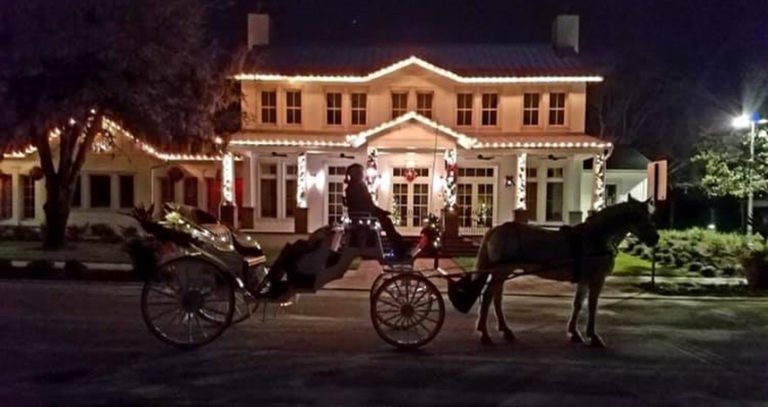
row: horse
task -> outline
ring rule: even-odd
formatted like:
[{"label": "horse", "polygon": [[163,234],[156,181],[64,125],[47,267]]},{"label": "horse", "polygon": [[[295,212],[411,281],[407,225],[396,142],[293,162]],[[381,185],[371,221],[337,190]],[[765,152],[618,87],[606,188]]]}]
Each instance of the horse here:
[{"label": "horse", "polygon": [[585,294],[589,292],[587,334],[592,346],[605,348],[605,344],[596,331],[596,314],[599,298],[607,275],[612,272],[618,244],[631,232],[647,245],[653,246],[658,243],[659,235],[652,221],[653,207],[650,201],[639,201],[629,197],[628,201],[610,206],[589,216],[585,222],[574,226],[565,226],[556,231],[548,230],[518,222],[508,222],[490,229],[484,236],[476,260],[476,274],[470,277],[481,284],[470,304],[475,302],[483,285],[485,285],[476,329],[481,333],[481,343],[493,344],[487,329],[487,321],[490,305],[493,300],[499,331],[510,341],[517,339],[507,324],[502,309],[503,285],[512,274],[522,270],[527,274],[533,274],[545,279],[574,282],[576,286],[571,317],[567,325],[567,336],[573,343],[584,343],[584,339],[578,329],[577,322]]}]

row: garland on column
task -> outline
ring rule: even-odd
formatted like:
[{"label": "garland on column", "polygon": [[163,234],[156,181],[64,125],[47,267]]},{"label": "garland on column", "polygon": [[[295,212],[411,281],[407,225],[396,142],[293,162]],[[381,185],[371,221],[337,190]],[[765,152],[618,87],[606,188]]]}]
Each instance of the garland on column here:
[{"label": "garland on column", "polygon": [[372,197],[375,202],[377,200],[377,196],[378,182],[380,177],[378,171],[377,163],[377,159],[378,153],[376,149],[372,149],[369,153],[366,168],[365,179],[368,190]]},{"label": "garland on column", "polygon": [[307,179],[306,175],[307,171],[307,158],[306,153],[301,153],[297,159],[297,190],[296,194],[298,208],[307,208],[307,187],[306,185]]},{"label": "garland on column", "polygon": [[391,214],[390,216],[392,221],[395,226],[400,226],[401,224],[401,216],[399,204],[397,198],[393,198],[391,209]]},{"label": "garland on column", "polygon": [[444,194],[445,208],[451,211],[455,210],[457,201],[457,181],[458,169],[457,158],[455,149],[447,149],[444,154],[444,158],[446,174],[445,179]]}]

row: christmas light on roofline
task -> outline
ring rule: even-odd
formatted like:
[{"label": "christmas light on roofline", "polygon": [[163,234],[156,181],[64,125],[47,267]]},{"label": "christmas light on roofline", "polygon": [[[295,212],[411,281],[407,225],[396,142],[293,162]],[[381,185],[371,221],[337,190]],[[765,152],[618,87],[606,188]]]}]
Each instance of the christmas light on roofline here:
[{"label": "christmas light on roofline", "polygon": [[459,83],[470,84],[503,84],[526,83],[566,83],[589,82],[602,82],[603,78],[597,75],[579,76],[554,75],[522,76],[500,76],[474,77],[462,76],[443,68],[437,66],[415,56],[410,57],[363,76],[343,75],[290,75],[255,73],[242,73],[235,76],[235,80],[246,81],[266,81],[317,82],[362,83],[371,81],[412,65],[418,66]]}]

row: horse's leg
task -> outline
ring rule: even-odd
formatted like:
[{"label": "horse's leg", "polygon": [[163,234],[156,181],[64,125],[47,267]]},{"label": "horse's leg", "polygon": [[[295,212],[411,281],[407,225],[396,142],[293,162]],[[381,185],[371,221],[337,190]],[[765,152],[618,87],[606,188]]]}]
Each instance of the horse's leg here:
[{"label": "horse's leg", "polygon": [[589,287],[588,310],[588,314],[587,335],[590,340],[590,344],[595,347],[605,348],[605,344],[598,334],[596,332],[596,316],[598,304],[598,300],[604,284],[605,279],[605,275],[601,274],[593,277],[590,281]]},{"label": "horse's leg", "polygon": [[583,343],[583,338],[578,329],[578,318],[582,307],[585,294],[587,290],[587,283],[582,281],[578,281],[574,297],[572,310],[572,314],[568,322],[567,330],[567,334],[571,341],[577,343]]},{"label": "horse's leg", "polygon": [[494,298],[494,308],[497,320],[498,330],[503,333],[505,340],[510,341],[514,341],[516,338],[514,334],[507,324],[505,318],[502,307],[503,292],[503,288],[505,279],[499,279],[501,280],[494,283],[499,287],[494,289],[498,294]]},{"label": "horse's leg", "polygon": [[491,282],[487,284],[483,293],[477,326],[477,330],[481,333],[481,343],[489,345],[493,343],[493,342],[487,330],[487,321],[490,304],[494,296],[497,295],[495,283]]}]

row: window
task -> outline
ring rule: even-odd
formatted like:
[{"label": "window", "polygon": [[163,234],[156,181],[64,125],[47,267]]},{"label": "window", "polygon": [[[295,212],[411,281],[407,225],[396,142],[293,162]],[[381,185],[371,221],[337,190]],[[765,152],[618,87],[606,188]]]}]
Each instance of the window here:
[{"label": "window", "polygon": [[284,190],[285,198],[285,218],[291,218],[295,216],[295,211],[297,204],[297,165],[287,165],[285,168]]},{"label": "window", "polygon": [[547,171],[546,197],[545,216],[545,220],[549,222],[551,221],[558,222],[563,221],[563,168],[548,168]]},{"label": "window", "polygon": [[134,205],[134,175],[119,175],[119,196],[120,208],[132,208]]},{"label": "window", "polygon": [[494,189],[493,184],[485,184],[477,184],[477,207],[478,217],[477,221],[479,226],[489,227],[492,226],[493,219]]},{"label": "window", "polygon": [[198,206],[198,179],[195,177],[185,177],[183,183],[183,200],[184,204],[196,207]]},{"label": "window", "polygon": [[78,176],[75,182],[74,189],[71,206],[74,208],[78,208],[82,206],[82,197],[81,178],[82,177]]},{"label": "window", "polygon": [[169,202],[174,202],[175,200],[174,186],[169,177],[159,177],[158,182],[160,186],[160,190],[161,202],[163,204]]},{"label": "window", "polygon": [[470,93],[461,93],[457,95],[457,125],[462,126],[471,126],[472,122],[472,113],[473,95]]},{"label": "window", "polygon": [[367,95],[364,93],[351,93],[351,121],[352,125],[365,125],[367,121],[366,115],[367,105]]},{"label": "window", "polygon": [[407,102],[408,94],[404,92],[392,92],[392,119],[402,115],[406,113],[407,109]]},{"label": "window", "polygon": [[261,163],[260,168],[260,217],[265,218],[277,218],[277,163]]},{"label": "window", "polygon": [[[459,182],[457,186],[457,203],[459,214],[459,225],[463,228],[484,228],[492,226],[493,221],[494,201],[494,189],[495,169],[491,167],[460,167],[458,178]],[[476,229],[463,232],[476,234],[480,232]]]},{"label": "window", "polygon": [[482,117],[481,124],[484,126],[493,126],[497,125],[498,105],[498,94],[492,93],[482,94]]},{"label": "window", "polygon": [[610,206],[616,204],[618,201],[618,191],[617,184],[607,184],[606,187],[606,203],[605,201],[606,206]]},{"label": "window", "polygon": [[565,124],[565,105],[566,93],[550,93],[549,112],[549,125],[556,125],[561,126]]},{"label": "window", "polygon": [[523,119],[523,126],[535,126],[539,124],[539,101],[540,95],[537,93],[525,93],[524,96]]},{"label": "window", "polygon": [[328,224],[335,224],[341,222],[344,213],[344,209],[343,201],[345,185],[344,180],[346,173],[346,166],[328,166],[328,204],[327,208],[328,218]]},{"label": "window", "polygon": [[8,219],[12,217],[12,202],[13,198],[12,187],[12,176],[8,174],[0,174],[0,219]]},{"label": "window", "polygon": [[23,213],[22,211],[23,218],[28,219],[35,218],[36,205],[35,198],[35,181],[29,176],[20,176],[21,185],[22,189],[23,205]]},{"label": "window", "polygon": [[111,208],[111,175],[90,175],[90,208]]},{"label": "window", "polygon": [[326,104],[327,112],[326,123],[329,125],[342,125],[342,93],[326,93]]},{"label": "window", "polygon": [[432,118],[432,107],[433,93],[417,93],[417,113],[427,118]]},{"label": "window", "polygon": [[267,124],[277,124],[277,110],[276,91],[261,91],[261,122]]},{"label": "window", "polygon": [[286,91],[286,123],[291,124],[301,124],[301,91]]}]

